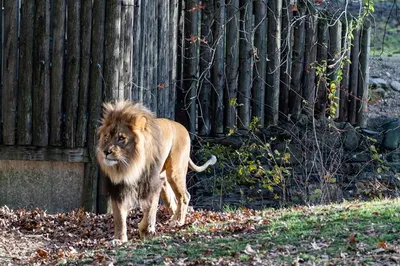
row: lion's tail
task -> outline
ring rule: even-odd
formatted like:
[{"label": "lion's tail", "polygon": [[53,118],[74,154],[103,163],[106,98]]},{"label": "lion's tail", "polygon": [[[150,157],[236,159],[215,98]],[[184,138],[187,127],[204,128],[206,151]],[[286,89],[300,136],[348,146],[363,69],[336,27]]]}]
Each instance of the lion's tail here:
[{"label": "lion's tail", "polygon": [[200,172],[204,171],[208,166],[213,165],[217,162],[217,160],[216,156],[212,155],[210,159],[204,164],[200,166],[195,165],[197,164],[192,163],[194,162],[189,158],[189,168],[193,170],[193,171]]}]

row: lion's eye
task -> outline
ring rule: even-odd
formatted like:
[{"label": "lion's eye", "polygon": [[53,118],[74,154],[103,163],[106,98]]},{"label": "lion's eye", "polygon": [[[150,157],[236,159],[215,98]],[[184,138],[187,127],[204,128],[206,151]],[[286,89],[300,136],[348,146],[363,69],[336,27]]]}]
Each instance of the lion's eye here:
[{"label": "lion's eye", "polygon": [[126,138],[125,137],[121,135],[121,136],[118,137],[118,142],[124,142]]}]

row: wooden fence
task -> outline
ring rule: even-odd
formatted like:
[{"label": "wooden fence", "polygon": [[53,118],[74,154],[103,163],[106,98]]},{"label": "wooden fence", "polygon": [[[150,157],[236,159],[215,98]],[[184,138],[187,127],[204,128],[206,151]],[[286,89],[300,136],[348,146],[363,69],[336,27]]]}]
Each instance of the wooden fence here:
[{"label": "wooden fence", "polygon": [[[14,1],[2,1],[1,24],[1,116],[0,139],[1,159],[42,160],[60,160],[86,163],[83,204],[87,209],[101,211],[105,205],[94,152],[102,102],[115,99],[131,99],[144,102],[159,116],[175,119],[185,124],[191,132],[201,135],[222,134],[233,128],[246,128],[254,117],[258,117],[262,127],[277,123],[281,117],[302,112],[324,116],[334,100],[338,105],[338,119],[365,125],[368,67],[369,26],[353,30],[354,39],[346,38],[352,24],[317,11],[304,2],[291,3],[287,0],[254,1],[246,0],[217,0],[207,1],[185,0],[154,1],[136,0],[113,1],[109,0],[83,1],[48,0],[34,1]],[[334,70],[349,57],[353,64],[345,63],[340,83]],[[337,99],[327,99],[333,87],[331,83],[337,84]],[[41,156],[35,156],[35,151],[40,151]]]}]

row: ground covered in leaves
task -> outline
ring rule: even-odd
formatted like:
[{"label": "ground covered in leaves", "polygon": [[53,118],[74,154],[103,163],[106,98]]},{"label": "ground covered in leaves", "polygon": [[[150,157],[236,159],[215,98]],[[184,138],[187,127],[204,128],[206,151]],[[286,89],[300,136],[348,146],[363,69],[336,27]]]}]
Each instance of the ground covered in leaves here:
[{"label": "ground covered in leaves", "polygon": [[115,244],[112,240],[113,224],[111,215],[97,215],[79,210],[74,212],[51,215],[43,211],[10,210],[6,207],[0,208],[0,265],[30,264],[35,265],[49,264],[54,265],[335,265],[339,264],[360,265],[400,265],[400,199],[365,202],[348,202],[338,205],[327,205],[315,207],[296,207],[285,209],[256,211],[248,209],[229,210],[225,212],[191,211],[183,228],[175,229],[169,228],[165,210],[161,207],[158,213],[157,235],[153,239],[142,242],[138,240],[137,223],[140,218],[140,212],[132,212],[129,217],[129,242],[125,244]]}]

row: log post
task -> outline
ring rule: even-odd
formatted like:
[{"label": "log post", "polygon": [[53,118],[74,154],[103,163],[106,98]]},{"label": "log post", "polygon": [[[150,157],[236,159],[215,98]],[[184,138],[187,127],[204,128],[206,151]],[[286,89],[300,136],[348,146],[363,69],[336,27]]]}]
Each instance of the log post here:
[{"label": "log post", "polygon": [[362,28],[360,40],[359,75],[358,78],[358,96],[359,100],[357,106],[357,123],[361,128],[365,128],[367,125],[368,100],[369,62],[370,42],[371,28],[369,18],[365,18]]},{"label": "log post", "polygon": [[211,81],[211,77],[212,51],[210,46],[213,42],[212,27],[212,23],[214,19],[214,0],[207,0],[202,2],[206,8],[202,11],[201,22],[201,32],[200,51],[200,82],[199,89],[200,87],[199,96],[198,115],[199,119],[198,124],[198,134],[201,136],[206,136],[210,134],[211,130],[211,88],[212,86]]},{"label": "log post", "polygon": [[326,112],[327,102],[327,79],[326,75],[327,59],[328,33],[327,24],[326,20],[322,18],[318,23],[318,35],[317,62],[319,69],[317,73],[316,87],[317,91],[316,94],[317,99],[315,108],[316,116],[320,118],[324,117]]},{"label": "log post", "polygon": [[[33,36],[34,14],[34,9],[35,5],[34,1],[25,1],[21,3],[21,19],[20,40],[19,67],[18,72],[24,74],[19,76],[18,91],[18,123],[17,127],[18,141],[18,145],[31,145],[32,141],[32,77],[33,69],[32,71],[33,57],[33,45],[34,41]],[[58,72],[62,75],[63,71]],[[59,23],[63,25],[65,23]],[[61,134],[59,134],[59,135],[61,139]]]},{"label": "log post", "polygon": [[212,70],[212,78],[214,90],[213,88],[212,93],[212,101],[213,112],[212,116],[213,118],[211,122],[212,126],[211,127],[214,134],[218,134],[223,133],[224,127],[224,107],[223,103],[224,95],[225,77],[224,73],[225,47],[224,49],[225,41],[225,31],[226,15],[225,0],[214,0],[214,8],[216,14],[213,28],[215,48],[214,63]]},{"label": "log post", "polygon": [[348,117],[350,124],[356,124],[357,114],[357,101],[360,99],[357,99],[358,91],[358,78],[359,70],[358,72],[359,59],[360,37],[360,30],[357,26],[352,33],[354,37],[352,44],[350,62],[351,60],[350,71],[350,77],[349,96],[349,100]]},{"label": "log post", "polygon": [[293,32],[291,23],[293,18],[292,5],[289,0],[283,0],[282,13],[282,22],[281,29],[282,27],[281,40],[281,57],[280,80],[279,105],[279,110],[280,116],[284,119],[289,113],[289,94],[291,78],[292,64],[292,42]]},{"label": "log post", "polygon": [[265,97],[265,125],[275,125],[278,123],[279,113],[279,103],[280,81],[280,68],[281,60],[280,62],[281,42],[281,22],[282,0],[270,0],[268,3],[268,12],[267,10],[268,24],[267,37],[268,41],[267,48],[267,56],[268,60],[267,67],[267,83]]},{"label": "log post", "polygon": [[226,60],[225,75],[227,80],[226,83],[226,90],[224,96],[225,115],[224,120],[224,128],[225,132],[228,132],[236,126],[236,108],[235,104],[237,99],[238,79],[239,59],[239,20],[240,16],[239,7],[239,0],[230,0],[227,4],[227,14],[226,37]]},{"label": "log post", "polygon": [[253,5],[252,1],[242,0],[240,2],[241,9],[240,14],[240,18],[239,49],[239,69],[238,92],[238,96],[237,101],[239,106],[238,109],[239,116],[238,127],[241,128],[247,129],[250,124],[251,118],[251,108],[250,101],[251,93],[253,68],[252,64],[254,51],[253,50],[252,30],[253,20]]},{"label": "log post", "polygon": [[299,114],[301,110],[302,100],[302,91],[303,83],[302,85],[304,70],[304,60],[305,38],[305,21],[304,19],[306,4],[303,0],[299,0],[297,3],[297,16],[295,17],[295,21],[293,31],[293,43],[292,66],[292,72],[291,87],[289,95],[289,114]]},{"label": "log post", "polygon": [[266,1],[262,0],[255,1],[254,20],[255,31],[254,38],[254,45],[257,52],[255,54],[255,66],[253,75],[252,102],[252,116],[259,118],[259,124],[262,128],[264,125],[264,106],[265,94],[266,72],[266,59],[267,41],[266,37],[267,25],[267,6]]},{"label": "log post", "polygon": [[315,95],[315,76],[316,72],[315,68],[317,51],[317,36],[318,22],[317,17],[314,11],[308,9],[305,24],[305,43],[304,66],[304,86],[302,95],[304,100],[303,105],[303,109],[305,113],[312,116],[314,115]]}]

